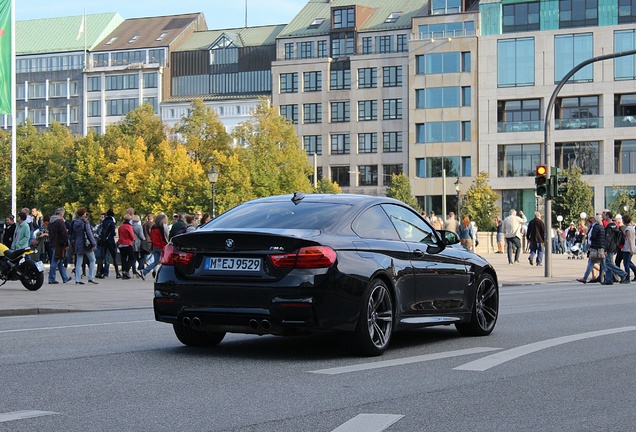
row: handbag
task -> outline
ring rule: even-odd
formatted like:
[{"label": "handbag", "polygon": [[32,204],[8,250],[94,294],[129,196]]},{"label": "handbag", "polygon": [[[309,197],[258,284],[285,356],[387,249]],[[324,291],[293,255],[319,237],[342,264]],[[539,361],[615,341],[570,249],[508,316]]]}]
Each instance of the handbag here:
[{"label": "handbag", "polygon": [[605,252],[603,248],[599,248],[601,249],[590,249],[589,252],[589,259],[594,262],[600,262],[604,260],[606,256]]},{"label": "handbag", "polygon": [[143,240],[141,242],[141,249],[146,252],[148,253],[152,252],[152,243],[151,241]]}]

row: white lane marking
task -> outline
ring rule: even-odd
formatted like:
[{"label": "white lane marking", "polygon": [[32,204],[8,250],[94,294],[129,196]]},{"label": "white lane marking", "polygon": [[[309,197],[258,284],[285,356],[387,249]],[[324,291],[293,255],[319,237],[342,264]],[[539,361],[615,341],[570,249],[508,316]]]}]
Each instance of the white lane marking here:
[{"label": "white lane marking", "polygon": [[0,413],[0,423],[31,418],[50,415],[55,415],[60,414],[56,412],[40,411],[16,411],[14,412],[4,413]]},{"label": "white lane marking", "polygon": [[537,342],[502,351],[469,363],[454,368],[454,370],[484,371],[519,357],[559,345],[590,338],[632,331],[636,331],[636,326],[625,327],[603,330],[584,333],[561,337]]},{"label": "white lane marking", "polygon": [[332,431],[333,432],[382,432],[393,424],[400,420],[405,415],[381,414],[360,414],[349,420]]},{"label": "white lane marking", "polygon": [[0,333],[8,333],[23,332],[32,331],[53,330],[75,328],[91,327],[102,326],[117,325],[130,324],[150,322],[155,322],[155,320],[140,320],[136,321],[121,322],[105,323],[97,323],[77,325],[60,326],[48,327],[36,328],[22,329],[4,330],[0,330]]},{"label": "white lane marking", "polygon": [[407,364],[441,359],[465,355],[476,354],[498,350],[502,348],[480,347],[473,348],[446,352],[423,355],[369,363],[333,368],[310,371],[308,372],[319,374],[334,375],[353,372],[394,366]]}]

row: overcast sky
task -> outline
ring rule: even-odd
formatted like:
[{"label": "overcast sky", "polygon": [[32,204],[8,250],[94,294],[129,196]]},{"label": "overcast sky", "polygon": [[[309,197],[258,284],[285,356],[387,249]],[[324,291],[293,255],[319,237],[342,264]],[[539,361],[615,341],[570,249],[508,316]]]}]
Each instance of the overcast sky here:
[{"label": "overcast sky", "polygon": [[[118,12],[124,19],[141,17],[170,15],[197,12],[203,12],[209,29],[216,29],[242,27],[245,25],[245,0],[106,0],[16,0],[16,20],[23,20],[82,15],[85,8],[87,14],[111,12]],[[248,16],[248,26],[253,26],[289,23],[309,0],[247,0]]]}]

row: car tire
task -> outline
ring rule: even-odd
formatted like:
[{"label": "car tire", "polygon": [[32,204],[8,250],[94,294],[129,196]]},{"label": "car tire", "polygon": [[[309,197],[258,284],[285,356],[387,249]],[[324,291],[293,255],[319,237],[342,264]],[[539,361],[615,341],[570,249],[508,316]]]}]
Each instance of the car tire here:
[{"label": "car tire", "polygon": [[490,334],[494,328],[498,317],[499,301],[499,294],[498,287],[493,277],[489,274],[482,274],[478,281],[475,293],[475,299],[471,316],[470,322],[466,323],[459,323],[455,324],[456,328],[460,334],[467,336],[485,336]]},{"label": "car tire", "polygon": [[393,330],[394,311],[393,310],[393,301],[391,293],[385,282],[380,279],[373,279],[369,285],[365,290],[357,325],[352,337],[352,346],[356,354],[366,356],[379,356],[386,350],[390,342]]},{"label": "car tire", "polygon": [[217,345],[222,341],[225,336],[226,332],[210,332],[195,330],[187,327],[180,323],[174,323],[173,325],[174,333],[180,342],[187,346],[198,347],[212,347]]}]

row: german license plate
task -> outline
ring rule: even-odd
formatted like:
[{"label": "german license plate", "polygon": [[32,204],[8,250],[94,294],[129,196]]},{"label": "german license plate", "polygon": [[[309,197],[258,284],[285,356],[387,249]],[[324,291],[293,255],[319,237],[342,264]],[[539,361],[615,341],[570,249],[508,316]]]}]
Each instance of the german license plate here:
[{"label": "german license plate", "polygon": [[43,263],[40,261],[36,261],[35,264],[39,272],[43,272],[45,268]]},{"label": "german license plate", "polygon": [[224,271],[251,271],[255,272],[261,270],[261,259],[249,258],[231,258],[211,257],[206,258],[205,270]]}]

